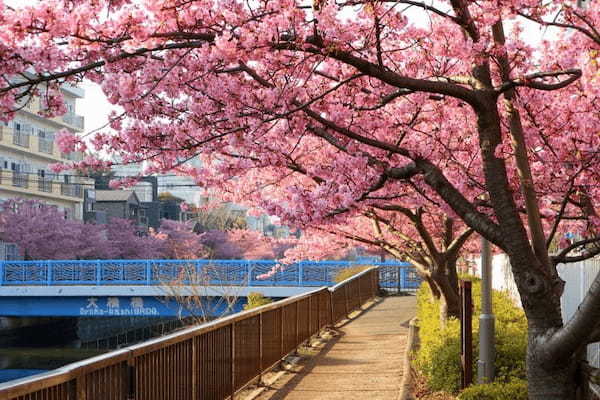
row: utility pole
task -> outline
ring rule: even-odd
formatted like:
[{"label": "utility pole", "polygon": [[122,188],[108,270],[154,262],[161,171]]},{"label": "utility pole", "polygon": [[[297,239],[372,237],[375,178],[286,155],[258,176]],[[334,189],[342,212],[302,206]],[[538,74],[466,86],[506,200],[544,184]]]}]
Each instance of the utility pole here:
[{"label": "utility pole", "polygon": [[495,319],[492,308],[492,265],[490,242],[482,237],[481,242],[481,309],[479,329],[479,359],[477,364],[478,374],[478,384],[491,382],[494,380],[495,342],[494,336],[495,328]]}]

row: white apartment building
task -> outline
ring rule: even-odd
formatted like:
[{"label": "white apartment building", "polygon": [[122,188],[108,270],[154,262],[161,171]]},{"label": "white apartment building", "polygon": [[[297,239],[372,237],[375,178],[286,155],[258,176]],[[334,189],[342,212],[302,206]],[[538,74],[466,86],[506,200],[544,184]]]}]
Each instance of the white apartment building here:
[{"label": "white apartment building", "polygon": [[82,153],[61,154],[55,142],[55,133],[59,130],[65,128],[73,132],[82,132],[84,128],[84,118],[75,113],[76,100],[84,97],[84,90],[64,84],[62,91],[68,112],[62,116],[51,118],[46,118],[38,114],[41,108],[40,98],[31,98],[9,123],[0,124],[0,201],[15,198],[36,199],[56,206],[65,211],[65,216],[69,218],[82,219],[83,213],[84,188],[93,188],[93,182],[86,178],[74,176],[72,172],[66,172],[57,175],[50,170],[49,165],[70,160],[81,160]]}]

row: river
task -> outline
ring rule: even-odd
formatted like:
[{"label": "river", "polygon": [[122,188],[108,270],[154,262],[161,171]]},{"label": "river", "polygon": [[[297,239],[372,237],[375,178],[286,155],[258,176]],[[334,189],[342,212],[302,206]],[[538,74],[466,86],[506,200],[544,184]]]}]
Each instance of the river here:
[{"label": "river", "polygon": [[15,379],[40,373],[61,367],[67,364],[104,353],[110,350],[85,349],[64,347],[65,348],[4,348],[0,349],[0,382],[4,382]]}]

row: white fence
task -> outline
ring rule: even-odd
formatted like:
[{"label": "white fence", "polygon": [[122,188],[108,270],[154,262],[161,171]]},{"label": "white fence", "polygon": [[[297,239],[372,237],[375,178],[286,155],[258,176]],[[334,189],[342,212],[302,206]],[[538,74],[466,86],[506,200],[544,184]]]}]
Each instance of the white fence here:
[{"label": "white fence", "polygon": [[[560,264],[558,267],[559,276],[565,281],[565,287],[563,295],[561,299],[561,309],[564,321],[567,321],[574,314],[596,276],[600,271],[600,258],[596,258],[580,262],[568,264]],[[492,285],[494,289],[505,291],[520,305],[520,299],[516,285],[510,268],[510,264],[508,258],[504,253],[493,257],[492,266]],[[600,368],[600,343],[595,343],[588,346],[587,358],[590,364],[595,367]],[[478,267],[476,273],[480,275],[480,259],[475,260]]]}]

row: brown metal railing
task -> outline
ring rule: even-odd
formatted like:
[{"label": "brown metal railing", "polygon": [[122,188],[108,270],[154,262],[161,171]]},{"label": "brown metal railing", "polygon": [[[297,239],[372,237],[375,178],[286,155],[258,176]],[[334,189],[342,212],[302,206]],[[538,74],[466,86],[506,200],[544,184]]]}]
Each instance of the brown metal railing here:
[{"label": "brown metal railing", "polygon": [[193,400],[197,399],[210,400],[233,399],[235,393],[249,384],[324,327],[335,324],[376,295],[378,288],[378,270],[371,268],[352,277],[331,288],[322,288],[211,322],[176,333],[69,365],[44,374],[0,385],[0,400]]}]

